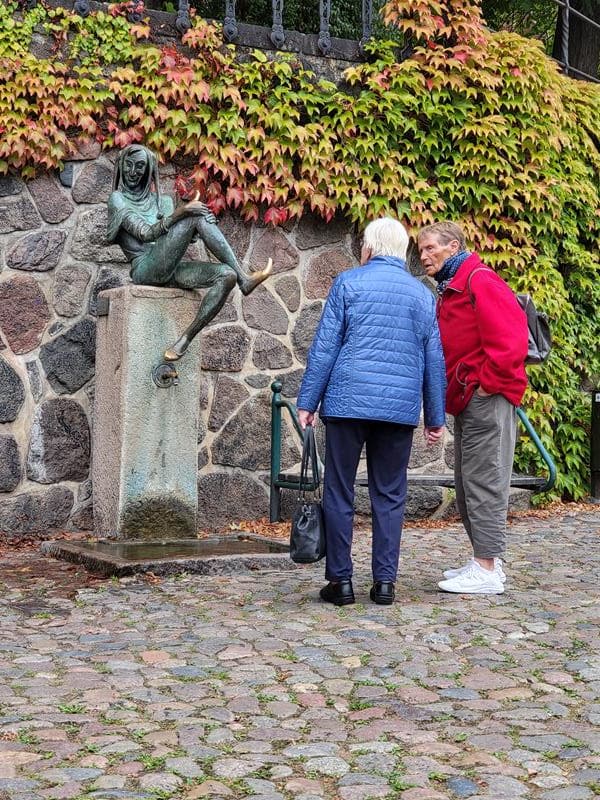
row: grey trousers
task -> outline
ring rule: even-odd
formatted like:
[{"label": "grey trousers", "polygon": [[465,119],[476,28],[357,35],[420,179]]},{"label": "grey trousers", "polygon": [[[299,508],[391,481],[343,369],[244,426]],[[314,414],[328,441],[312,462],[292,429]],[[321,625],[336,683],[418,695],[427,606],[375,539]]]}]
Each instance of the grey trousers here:
[{"label": "grey trousers", "polygon": [[482,397],[475,394],[466,409],[455,418],[455,429],[454,433],[456,502],[464,526],[473,546],[474,557],[491,558],[501,556],[505,548],[507,511],[516,437],[516,408],[500,394]]}]

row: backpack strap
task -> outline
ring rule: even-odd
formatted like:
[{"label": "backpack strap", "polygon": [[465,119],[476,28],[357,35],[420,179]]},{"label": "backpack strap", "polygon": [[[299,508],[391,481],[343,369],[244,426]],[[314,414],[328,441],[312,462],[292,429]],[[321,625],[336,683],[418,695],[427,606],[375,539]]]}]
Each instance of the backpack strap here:
[{"label": "backpack strap", "polygon": [[493,272],[495,271],[487,267],[478,267],[473,270],[469,275],[467,282],[467,289],[469,293],[470,301],[473,308],[475,307],[475,297],[472,292],[471,285],[471,280],[474,274],[480,271],[486,271]]}]

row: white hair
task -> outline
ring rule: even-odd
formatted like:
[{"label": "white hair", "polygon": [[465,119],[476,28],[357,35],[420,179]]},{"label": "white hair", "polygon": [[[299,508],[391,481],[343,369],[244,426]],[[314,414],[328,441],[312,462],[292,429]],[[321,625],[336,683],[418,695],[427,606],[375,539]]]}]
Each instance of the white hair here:
[{"label": "white hair", "polygon": [[380,255],[385,256],[394,256],[400,258],[405,259],[409,242],[409,237],[403,225],[398,221],[389,217],[383,217],[368,224],[364,231],[363,240],[363,244],[370,249],[372,257]]}]

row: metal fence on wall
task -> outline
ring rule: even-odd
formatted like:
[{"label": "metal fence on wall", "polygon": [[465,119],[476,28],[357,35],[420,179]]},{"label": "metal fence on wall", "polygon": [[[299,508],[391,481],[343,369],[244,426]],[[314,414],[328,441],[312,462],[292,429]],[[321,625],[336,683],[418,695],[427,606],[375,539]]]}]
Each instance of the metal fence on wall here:
[{"label": "metal fence on wall", "polygon": [[[244,45],[311,52],[325,56],[359,58],[364,51],[364,44],[372,36],[374,9],[373,0],[355,0],[361,4],[362,34],[360,40],[354,42],[332,38],[330,20],[333,0],[319,0],[319,30],[307,35],[285,29],[283,24],[284,0],[271,0],[272,14],[269,26],[246,25],[238,19],[236,12],[236,0],[224,0],[223,17],[223,34],[226,42]],[[600,43],[600,23],[573,7],[572,0],[551,0],[558,8],[559,19],[558,34],[560,40],[554,49],[554,56],[566,74],[577,78],[600,82],[598,75],[579,70],[570,63],[569,53],[573,38],[572,27],[573,19],[590,27]],[[60,5],[69,7],[82,16],[88,15],[92,8],[107,4],[93,0],[48,0],[53,5]],[[181,35],[191,27],[189,0],[177,0],[177,10],[174,22],[175,27]],[[131,22],[139,22],[146,13],[142,3],[132,2],[132,10],[128,15]],[[38,0],[25,0],[25,5],[30,8],[36,5]],[[313,40],[316,46],[312,47]]]},{"label": "metal fence on wall", "polygon": [[600,83],[600,79],[597,74],[592,76],[589,72],[584,72],[576,68],[569,63],[569,55],[572,36],[571,31],[571,24],[574,19],[582,21],[585,25],[590,27],[595,36],[600,40],[600,24],[572,6],[569,0],[552,0],[558,7],[561,20],[561,26],[559,48],[555,47],[556,59],[563,69],[565,73],[574,77],[592,81]]}]

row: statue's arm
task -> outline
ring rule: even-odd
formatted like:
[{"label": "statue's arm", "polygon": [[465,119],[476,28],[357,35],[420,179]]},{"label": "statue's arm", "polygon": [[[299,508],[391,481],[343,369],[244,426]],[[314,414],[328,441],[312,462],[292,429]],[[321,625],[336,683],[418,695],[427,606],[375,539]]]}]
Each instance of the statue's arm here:
[{"label": "statue's arm", "polygon": [[163,209],[170,211],[153,223],[148,223],[133,210],[120,192],[113,192],[108,201],[109,219],[109,227],[117,227],[124,230],[140,242],[144,243],[153,242],[168,231],[176,221],[189,216],[197,216],[204,217],[208,222],[215,223],[216,219],[208,207],[200,202],[196,201],[181,205],[174,210],[171,198],[163,198]]},{"label": "statue's arm", "polygon": [[[137,214],[120,192],[113,192],[108,201],[109,228],[117,228],[125,231],[140,242],[145,243],[153,242],[168,231],[175,221],[181,216],[176,213],[166,214],[154,223],[149,223]],[[165,204],[169,211],[172,211],[172,204]]]}]

